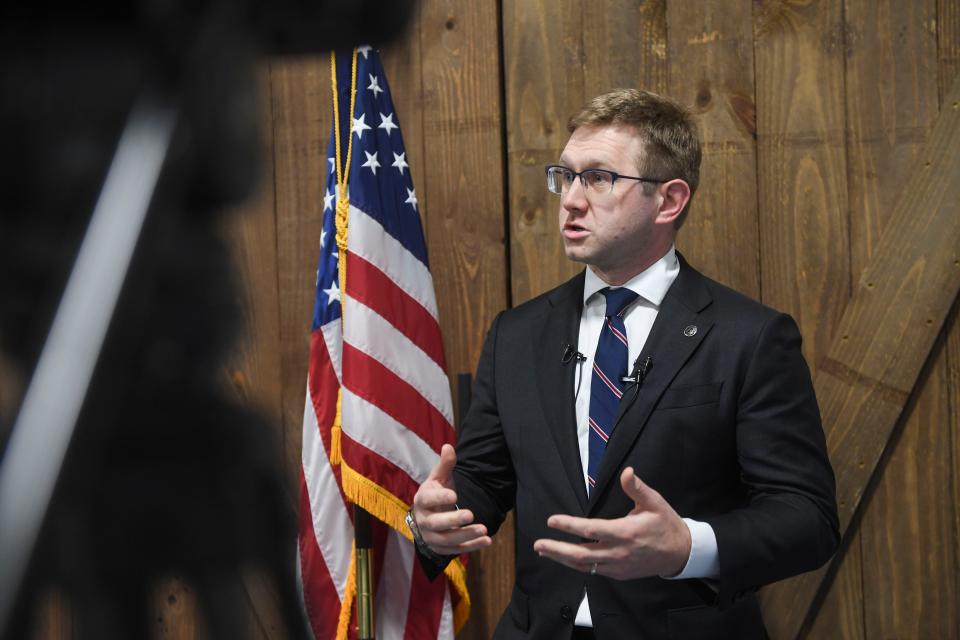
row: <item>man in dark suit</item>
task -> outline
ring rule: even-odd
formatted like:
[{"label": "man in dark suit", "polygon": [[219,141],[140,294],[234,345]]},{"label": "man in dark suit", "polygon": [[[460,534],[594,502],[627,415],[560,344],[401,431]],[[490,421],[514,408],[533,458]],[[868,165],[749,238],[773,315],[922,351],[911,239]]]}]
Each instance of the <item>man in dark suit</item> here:
[{"label": "man in dark suit", "polygon": [[839,538],[834,482],[808,368],[801,354],[801,339],[794,321],[699,274],[675,250],[674,241],[699,180],[700,147],[692,117],[673,101],[641,90],[618,90],[595,98],[569,122],[570,137],[557,164],[547,168],[547,187],[560,197],[559,224],[567,256],[589,267],[567,283],[495,318],[479,362],[474,399],[454,449],[446,444],[436,468],[418,491],[409,518],[422,562],[435,574],[451,556],[486,547],[510,509],[516,509],[517,548],[516,579],[512,599],[495,632],[496,638],[761,638],[766,636],[755,594],[757,587],[821,566],[835,550]]}]

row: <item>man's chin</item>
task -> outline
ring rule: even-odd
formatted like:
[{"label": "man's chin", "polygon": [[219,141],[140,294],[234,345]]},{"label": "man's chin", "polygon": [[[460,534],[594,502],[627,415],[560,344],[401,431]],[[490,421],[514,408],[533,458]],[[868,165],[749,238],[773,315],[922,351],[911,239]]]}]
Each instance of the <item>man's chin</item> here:
[{"label": "man's chin", "polygon": [[577,245],[573,245],[569,243],[565,243],[564,247],[566,259],[580,263],[587,263],[589,259],[589,253],[583,246]]}]

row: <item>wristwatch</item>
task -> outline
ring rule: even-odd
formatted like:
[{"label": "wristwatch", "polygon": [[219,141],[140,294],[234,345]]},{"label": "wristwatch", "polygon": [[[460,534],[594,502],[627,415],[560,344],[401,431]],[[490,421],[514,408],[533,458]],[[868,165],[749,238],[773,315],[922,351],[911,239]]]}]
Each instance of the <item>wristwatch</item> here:
[{"label": "wristwatch", "polygon": [[405,520],[407,525],[412,535],[416,549],[420,553],[432,562],[441,566],[446,565],[450,557],[441,555],[432,550],[424,541],[420,530],[413,515],[412,508],[406,513]]}]

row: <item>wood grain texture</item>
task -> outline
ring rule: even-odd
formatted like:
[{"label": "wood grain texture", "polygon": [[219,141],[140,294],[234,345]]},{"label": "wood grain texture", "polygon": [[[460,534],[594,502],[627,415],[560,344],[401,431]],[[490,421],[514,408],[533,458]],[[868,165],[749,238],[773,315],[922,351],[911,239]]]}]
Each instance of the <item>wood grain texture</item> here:
[{"label": "wood grain texture", "polygon": [[70,602],[63,592],[56,590],[50,590],[39,596],[35,617],[36,621],[32,635],[33,640],[71,640],[79,636],[74,627],[74,622]]},{"label": "wood grain texture", "polygon": [[[836,336],[817,373],[815,385],[823,416],[828,446],[836,474],[841,530],[845,531],[859,503],[892,431],[897,422],[960,287],[960,204],[960,81],[954,85],[935,124],[930,140],[909,178],[869,265],[865,269],[836,331]],[[776,637],[796,637],[822,580],[823,569],[777,585],[764,594],[767,607],[779,615],[769,620]]]},{"label": "wood grain texture", "polygon": [[[950,485],[952,490],[953,552],[955,558],[960,558],[960,297],[957,298],[943,330],[946,337],[946,360],[950,413],[948,417],[951,457],[951,478],[940,479]],[[956,103],[947,102],[948,94],[960,73],[960,3],[956,0],[937,0],[937,28],[939,95],[941,109],[956,108]],[[960,611],[960,588],[953,592],[954,611]],[[951,635],[960,638],[960,622]],[[960,268],[960,258],[954,263]]]},{"label": "wood grain texture", "polygon": [[[950,413],[947,424],[951,440],[950,446],[951,458],[949,484],[952,493],[951,514],[953,538],[952,550],[955,558],[960,558],[960,298],[958,298],[946,323],[946,360]],[[953,593],[954,611],[960,611],[960,588]],[[960,637],[960,622],[954,631],[956,637]]]},{"label": "wood grain texture", "polygon": [[321,229],[325,171],[327,166],[327,147],[331,117],[329,56],[322,55],[296,59],[271,62],[271,84],[273,124],[274,179],[279,309],[280,373],[282,388],[282,434],[287,484],[293,505],[298,504],[301,445],[310,331],[320,233]]},{"label": "wood grain texture", "polygon": [[[495,4],[462,0],[427,2],[420,8],[419,25],[422,76],[423,148],[430,156],[417,186],[423,216],[428,220],[427,238],[449,374],[474,371],[486,332],[495,314],[506,306],[506,253],[503,204],[504,192],[498,17]],[[467,572],[473,610],[461,638],[488,638],[508,601],[513,587],[514,539],[512,519],[501,528],[491,548],[471,556]]]},{"label": "wood grain texture", "polygon": [[[261,140],[259,181],[252,196],[225,217],[224,234],[232,250],[232,259],[241,297],[239,302],[243,329],[226,366],[226,374],[239,399],[266,417],[273,428],[278,444],[282,444],[283,433],[279,313],[279,298],[277,286],[277,253],[274,181],[272,107],[269,63],[263,62],[257,70],[259,92],[258,109]],[[258,582],[245,581],[250,610],[252,632],[255,637],[280,638],[282,630],[278,620],[277,611]],[[288,482],[293,475],[289,469],[283,469]],[[295,491],[298,487],[288,485],[288,491]]]},{"label": "wood grain texture", "polygon": [[258,72],[261,144],[259,182],[251,197],[224,217],[224,236],[232,250],[232,262],[240,296],[238,301],[243,327],[226,368],[231,385],[241,400],[265,414],[278,429],[282,423],[282,404],[280,378],[280,364],[279,303],[277,285],[277,248],[274,203],[273,139],[269,67],[265,62]]},{"label": "wood grain texture", "polygon": [[[582,30],[583,72],[583,87],[586,100],[616,88],[624,87],[639,88],[661,93],[666,92],[668,84],[668,58],[666,16],[667,0],[606,0],[601,11],[589,3],[578,3],[578,15],[572,16]],[[573,104],[571,113],[582,105]]]},{"label": "wood grain texture", "polygon": [[942,102],[960,71],[960,3],[956,0],[937,0],[936,28],[938,48],[937,58],[938,62],[939,94]]},{"label": "wood grain texture", "polygon": [[[814,373],[819,359],[826,351],[850,292],[849,273],[844,91],[846,39],[842,0],[819,0],[807,3],[769,1],[754,2],[754,38],[757,135],[757,181],[762,301],[795,317],[804,339],[804,354]],[[852,564],[841,588],[828,595],[841,598],[830,603],[825,611],[836,618],[827,626],[856,629],[860,622],[844,604],[860,598],[846,598],[851,588],[858,588],[858,564]],[[765,620],[773,638],[793,637],[784,623],[797,613],[788,598],[778,600],[768,586],[761,593]],[[860,548],[854,545],[851,557],[857,562]]]},{"label": "wood grain texture", "polygon": [[860,540],[858,535],[851,543],[851,549],[844,555],[839,570],[828,586],[823,601],[816,611],[808,632],[802,636],[808,640],[835,640],[839,638],[846,640],[865,640],[862,610],[864,592],[860,558]]},{"label": "wood grain texture", "polygon": [[918,383],[919,394],[908,410],[902,433],[889,444],[892,451],[883,468],[878,470],[879,481],[866,509],[862,523],[865,638],[954,638],[958,627],[956,559],[953,492],[949,480],[952,475],[951,429],[945,342],[940,338],[935,346],[930,369]]},{"label": "wood grain texture", "polygon": [[[848,26],[848,51],[846,80],[848,176],[852,274],[855,279],[873,256],[876,244],[894,211],[888,204],[895,201],[925,145],[937,113],[935,5],[932,0],[909,3],[846,0],[845,13]],[[917,482],[918,476],[928,481],[949,467],[941,463],[949,447],[949,432],[933,423],[923,424],[923,417],[947,417],[946,396],[936,374],[926,378],[935,389],[922,388],[896,441],[887,446],[889,456],[865,509],[851,548],[861,553],[846,556],[839,572],[855,571],[862,576],[863,592],[860,602],[847,601],[844,619],[863,623],[865,637],[938,637],[943,625],[951,625],[953,602],[943,611],[943,597],[920,598],[920,593],[953,583],[952,531],[936,521],[943,518],[943,502],[949,503],[950,490],[944,482]],[[924,538],[890,538],[890,533],[908,533],[919,524],[924,529]],[[947,548],[942,564],[931,563],[928,548]]]},{"label": "wood grain texture", "polygon": [[689,215],[678,237],[678,247],[695,266],[708,275],[754,298],[760,298],[759,243],[757,201],[756,130],[752,17],[752,1],[742,0],[720,4],[684,0],[669,2],[667,11],[669,76],[669,95],[690,108],[697,115],[703,150],[700,186],[694,198]]},{"label": "wood grain texture", "polygon": [[789,3],[766,0],[754,3],[759,217],[760,221],[762,298],[765,303],[795,316],[804,337],[804,353],[813,369],[827,347],[849,294],[849,283],[846,161],[844,143],[844,77],[845,36],[841,0],[817,0]]},{"label": "wood grain texture", "polygon": [[557,161],[568,136],[566,125],[569,116],[585,102],[584,78],[587,73],[579,3],[568,0],[505,0],[503,4],[503,26],[508,184],[509,188],[511,277],[512,303],[517,305],[564,281],[582,268],[566,259],[559,233],[558,210],[560,201],[546,190],[544,167]]},{"label": "wood grain texture", "polygon": [[155,588],[152,599],[151,618],[153,632],[152,637],[156,640],[200,640],[209,636],[204,628],[197,601],[197,597],[192,587],[180,577],[173,576],[164,580]]}]

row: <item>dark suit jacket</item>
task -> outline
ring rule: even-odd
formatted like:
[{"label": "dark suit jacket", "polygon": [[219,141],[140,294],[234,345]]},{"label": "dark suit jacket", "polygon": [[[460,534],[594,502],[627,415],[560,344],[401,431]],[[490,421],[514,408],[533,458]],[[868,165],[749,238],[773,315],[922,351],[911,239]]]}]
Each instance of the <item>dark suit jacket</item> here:
[{"label": "dark suit jacket", "polygon": [[[516,581],[511,601],[495,632],[495,638],[569,638],[576,610],[586,586],[597,638],[749,638],[766,636],[755,596],[756,587],[821,566],[834,551],[839,540],[834,483],[809,372],[801,353],[801,339],[794,321],[701,275],[680,258],[680,273],[666,296],[640,358],[654,361],[638,393],[627,390],[590,499],[586,495],[576,434],[573,390],[576,363],[561,363],[565,345],[577,343],[583,292],[583,273],[559,287],[495,318],[479,362],[473,402],[459,433],[455,479],[460,507],[473,509],[477,519],[495,533],[510,509],[515,509],[517,537]],[[713,590],[700,580],[667,580],[657,577],[627,581],[589,576],[539,556],[531,548],[537,538],[573,539],[545,526],[547,517],[558,513],[597,518],[620,518],[634,506],[621,489],[618,476],[625,466],[633,466],[639,477],[664,496],[680,515],[710,523],[717,537],[721,575]],[[577,345],[582,352],[596,345]]]}]

